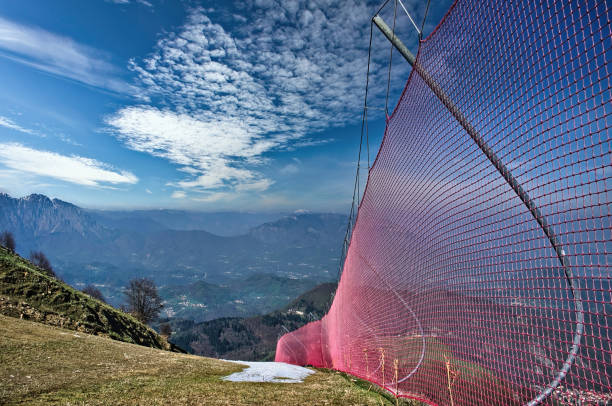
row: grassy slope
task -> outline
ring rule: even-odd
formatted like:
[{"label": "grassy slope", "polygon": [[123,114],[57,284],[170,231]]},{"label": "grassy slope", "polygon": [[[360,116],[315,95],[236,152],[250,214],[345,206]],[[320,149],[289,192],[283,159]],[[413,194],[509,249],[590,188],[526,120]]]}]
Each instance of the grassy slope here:
[{"label": "grassy slope", "polygon": [[[131,404],[158,405],[227,405],[265,404],[273,405],[394,405],[395,400],[376,391],[367,384],[342,374],[319,371],[308,377],[303,384],[263,383],[236,383],[219,380],[224,376],[242,369],[240,365],[189,355],[173,353],[120,342],[23,320],[0,316],[0,404],[71,404],[114,405]],[[410,404],[400,400],[399,404]]]},{"label": "grassy slope", "polygon": [[0,247],[0,314],[27,319],[91,334],[106,336],[118,340],[158,348],[169,348],[168,343],[152,330],[132,317],[85,294],[46,274],[44,270],[37,268],[28,261]]}]

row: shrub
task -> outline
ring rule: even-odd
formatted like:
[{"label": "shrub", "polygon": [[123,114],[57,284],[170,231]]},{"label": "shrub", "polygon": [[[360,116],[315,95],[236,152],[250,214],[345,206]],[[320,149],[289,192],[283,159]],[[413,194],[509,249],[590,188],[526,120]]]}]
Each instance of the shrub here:
[{"label": "shrub", "polygon": [[30,261],[36,266],[42,269],[51,276],[56,277],[56,275],[52,267],[50,262],[43,252],[38,251],[34,251],[30,253]]},{"label": "shrub", "polygon": [[87,285],[83,290],[82,288],[82,292],[94,298],[103,302],[103,303],[107,303],[103,295],[100,290],[93,285],[89,284],[91,285]]},{"label": "shrub", "polygon": [[171,336],[172,332],[172,329],[169,323],[164,323],[160,325],[160,334],[165,337],[167,338]]},{"label": "shrub", "polygon": [[15,240],[13,235],[10,231],[5,231],[0,234],[0,245],[4,246],[6,248],[11,252],[14,253],[16,248]]}]

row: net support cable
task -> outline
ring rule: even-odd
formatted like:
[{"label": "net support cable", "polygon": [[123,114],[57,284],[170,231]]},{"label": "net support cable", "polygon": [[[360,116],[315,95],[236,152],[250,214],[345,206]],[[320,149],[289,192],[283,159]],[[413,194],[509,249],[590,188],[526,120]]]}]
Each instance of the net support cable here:
[{"label": "net support cable", "polygon": [[543,231],[554,249],[563,269],[573,297],[576,316],[576,324],[572,346],[564,363],[554,380],[531,401],[526,404],[530,406],[539,404],[551,394],[560,384],[567,374],[575,360],[582,338],[584,327],[584,312],[578,284],[573,276],[564,250],[547,221],[534,202],[509,170],[473,127],[459,109],[429,74],[417,63],[415,57],[389,27],[378,14],[373,17],[372,21],[419,75],[427,85],[460,124],[524,204]]},{"label": "net support cable", "polygon": [[400,5],[409,19],[413,26],[416,30],[420,39],[422,33],[421,31],[409,13],[407,9],[403,3],[402,0],[398,0]]}]

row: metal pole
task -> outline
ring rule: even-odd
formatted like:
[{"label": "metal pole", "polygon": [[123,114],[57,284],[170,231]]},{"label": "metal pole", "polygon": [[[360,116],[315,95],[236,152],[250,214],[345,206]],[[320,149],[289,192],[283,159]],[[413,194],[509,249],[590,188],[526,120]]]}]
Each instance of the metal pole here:
[{"label": "metal pole", "polygon": [[413,68],[417,60],[412,53],[408,49],[386,24],[379,15],[375,15],[372,20],[374,24],[378,27],[387,38],[396,48],[409,63]]},{"label": "metal pole", "polygon": [[415,57],[387,25],[379,15],[375,15],[372,21],[396,48],[456,119],[510,186],[530,212],[544,232],[554,249],[563,269],[574,299],[576,315],[576,328],[571,350],[556,378],[541,393],[527,404],[531,406],[538,404],[551,394],[565,377],[574,361],[580,345],[584,327],[584,311],[577,282],[574,279],[565,252],[549,224],[536,205],[509,170],[490,148],[459,109],[429,74],[417,63]]}]

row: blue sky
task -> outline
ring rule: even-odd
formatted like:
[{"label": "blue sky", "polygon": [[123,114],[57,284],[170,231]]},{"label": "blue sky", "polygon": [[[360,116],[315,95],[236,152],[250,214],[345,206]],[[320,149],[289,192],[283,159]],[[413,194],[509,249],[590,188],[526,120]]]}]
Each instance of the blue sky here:
[{"label": "blue sky", "polygon": [[[350,204],[360,130],[369,35],[369,20],[379,2],[311,0],[210,2],[137,0],[45,1],[12,2],[4,0],[0,14],[0,190],[16,196],[39,192],[91,208],[182,208],[204,210],[286,210],[347,211]],[[368,105],[379,109],[385,106],[389,44],[375,29]],[[396,52],[392,61],[390,111],[393,107],[411,70]],[[414,53],[418,50],[416,32],[402,9],[398,7],[397,32]],[[369,124],[373,159],[384,129],[383,111],[371,109]],[[449,7],[451,1],[433,2],[423,33],[430,33]],[[402,4],[419,24],[427,1],[403,0]],[[393,20],[393,1],[381,13],[390,25]]]}]

